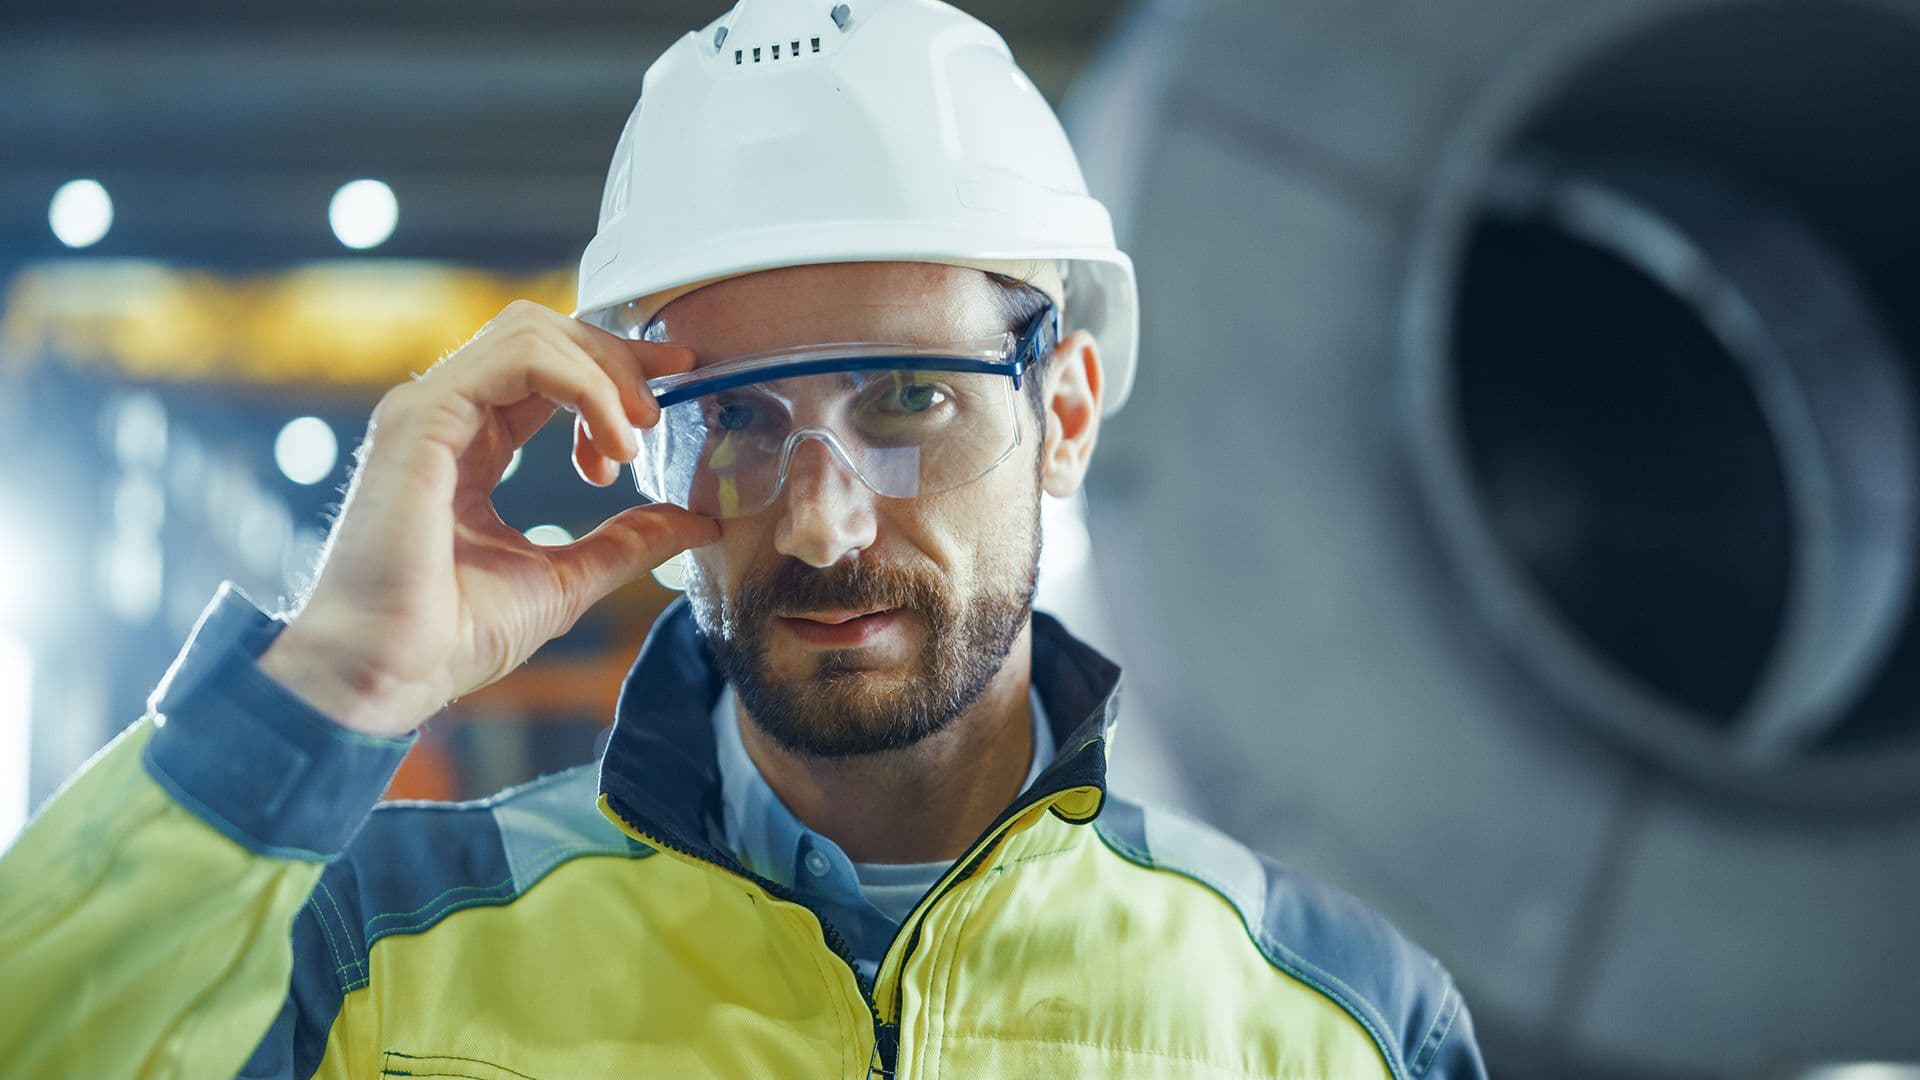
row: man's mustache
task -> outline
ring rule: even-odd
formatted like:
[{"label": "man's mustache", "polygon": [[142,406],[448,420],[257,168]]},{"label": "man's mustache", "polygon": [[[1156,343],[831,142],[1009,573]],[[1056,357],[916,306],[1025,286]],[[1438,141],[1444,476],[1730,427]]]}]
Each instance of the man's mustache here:
[{"label": "man's mustache", "polygon": [[739,603],[744,612],[757,616],[824,610],[902,609],[934,616],[945,609],[947,597],[940,581],[929,574],[898,566],[857,560],[819,569],[796,559],[788,558],[743,584]]}]

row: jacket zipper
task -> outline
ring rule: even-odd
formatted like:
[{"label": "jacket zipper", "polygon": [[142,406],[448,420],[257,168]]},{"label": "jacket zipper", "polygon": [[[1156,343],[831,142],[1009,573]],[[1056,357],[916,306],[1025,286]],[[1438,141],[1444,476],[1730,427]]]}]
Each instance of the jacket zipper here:
[{"label": "jacket zipper", "polygon": [[635,826],[624,811],[615,805],[611,796],[605,796],[608,805],[630,832],[644,843],[666,848],[692,860],[710,863],[745,879],[778,899],[797,904],[812,913],[821,926],[826,944],[854,975],[854,981],[872,1018],[875,1046],[870,1059],[868,1078],[895,1078],[898,1069],[899,1021],[903,1010],[905,965],[919,943],[926,913],[961,883],[971,878],[1012,824],[1035,807],[1050,803],[1071,787],[1044,792],[1010,808],[974,843],[964,861],[964,865],[908,914],[913,926],[897,967],[891,998],[893,1021],[884,1020],[877,1001],[878,970],[873,994],[862,988],[849,946],[829,921],[817,910],[789,890],[750,871],[722,851],[714,849],[715,858],[695,852],[661,829],[652,834]]},{"label": "jacket zipper", "polygon": [[[904,1005],[904,969],[919,942],[928,912],[963,882],[972,878],[999,841],[1018,819],[1036,807],[1045,805],[1068,788],[1045,793],[1011,809],[973,845],[958,872],[952,873],[940,887],[922,900],[908,916],[912,927],[897,966],[891,998],[893,1022],[885,1022],[876,1006],[875,1012],[876,1034],[876,1052],[881,1061],[868,1075],[892,1078],[896,1075],[899,1046],[899,1024]],[[876,997],[878,989],[878,972],[876,972]]]}]

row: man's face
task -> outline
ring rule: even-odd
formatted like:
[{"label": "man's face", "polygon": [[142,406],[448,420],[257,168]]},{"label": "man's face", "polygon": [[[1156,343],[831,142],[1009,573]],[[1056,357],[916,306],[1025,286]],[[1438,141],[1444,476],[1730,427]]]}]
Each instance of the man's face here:
[{"label": "man's face", "polygon": [[[879,497],[846,470],[817,439],[796,449],[784,491],[758,515],[723,521],[720,540],[688,556],[688,595],[697,622],[752,719],[787,751],[833,758],[908,746],[948,726],[978,699],[1024,634],[1030,617],[1039,549],[1041,426],[1021,396],[1021,445],[981,480],[915,500]],[[773,270],[723,282],[679,298],[660,315],[666,340],[693,347],[701,363],[792,345],[869,341],[941,345],[1007,332],[986,277],[978,271],[924,264],[868,263]]]}]

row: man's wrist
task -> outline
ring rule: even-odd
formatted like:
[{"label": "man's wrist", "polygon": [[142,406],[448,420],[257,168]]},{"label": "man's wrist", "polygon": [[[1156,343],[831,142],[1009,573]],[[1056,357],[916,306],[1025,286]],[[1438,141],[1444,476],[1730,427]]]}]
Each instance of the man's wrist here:
[{"label": "man's wrist", "polygon": [[368,673],[354,674],[352,667],[330,660],[338,652],[328,647],[322,637],[306,632],[298,620],[288,625],[258,659],[259,670],[320,713],[350,731],[379,736],[399,736],[415,729],[438,709],[416,701],[409,705],[407,689]]},{"label": "man's wrist", "polygon": [[[387,786],[415,738],[407,733],[388,738],[344,727],[262,669],[259,662],[293,627],[265,613],[228,582],[202,615],[183,650],[148,702],[154,732],[143,753],[148,772],[169,794],[212,827],[255,852],[285,857],[325,860],[342,851]],[[282,655],[299,657],[298,648]]]}]

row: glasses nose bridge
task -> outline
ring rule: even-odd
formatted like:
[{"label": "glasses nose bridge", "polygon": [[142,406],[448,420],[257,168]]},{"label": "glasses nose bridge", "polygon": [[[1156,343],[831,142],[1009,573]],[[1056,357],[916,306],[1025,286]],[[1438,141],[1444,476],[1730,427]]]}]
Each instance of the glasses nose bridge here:
[{"label": "glasses nose bridge", "polygon": [[816,426],[799,427],[789,434],[783,445],[777,482],[771,497],[777,499],[785,492],[797,455],[807,441],[818,441],[823,445],[830,460],[837,463],[851,477],[873,494],[881,494],[862,473],[838,435],[828,428]]}]

